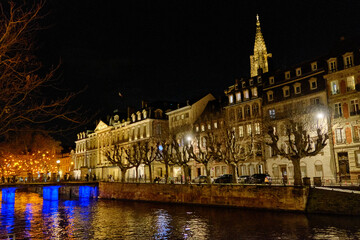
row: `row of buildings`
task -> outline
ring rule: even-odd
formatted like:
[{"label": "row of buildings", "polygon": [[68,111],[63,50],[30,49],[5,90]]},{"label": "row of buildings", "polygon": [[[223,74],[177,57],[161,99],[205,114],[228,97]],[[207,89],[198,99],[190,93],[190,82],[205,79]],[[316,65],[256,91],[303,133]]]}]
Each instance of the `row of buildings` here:
[{"label": "row of buildings", "polygon": [[[254,53],[250,58],[250,78],[238,79],[224,91],[226,100],[216,99],[210,93],[195,101],[184,104],[164,103],[143,104],[142,108],[130,114],[127,120],[122,120],[115,114],[108,123],[100,121],[94,131],[79,132],[74,155],[74,178],[83,178],[86,174],[95,175],[97,179],[107,179],[111,174],[117,181],[121,174],[118,168],[107,161],[104,156],[104,152],[115,144],[125,145],[166,135],[173,131],[185,131],[193,136],[200,136],[224,126],[231,127],[240,141],[251,141],[253,153],[238,163],[237,170],[239,175],[251,175],[255,173],[269,173],[275,181],[285,176],[291,182],[293,178],[293,167],[290,161],[275,154],[266,143],[266,125],[270,121],[275,131],[284,132],[284,121],[289,118],[294,111],[311,107],[314,121],[317,126],[321,125],[323,130],[329,133],[328,144],[317,156],[301,159],[301,173],[303,177],[321,178],[323,183],[348,182],[358,182],[360,178],[360,111],[359,107],[360,91],[360,54],[358,45],[344,39],[327,54],[282,70],[272,70],[268,61],[272,56],[267,51],[258,16],[257,16]],[[215,177],[230,172],[226,164],[214,162],[210,169],[211,176]],[[206,175],[204,167],[193,161],[190,165],[190,176]],[[164,177],[164,165],[154,162],[153,176]],[[170,177],[179,178],[184,174],[179,166],[172,166],[170,173]],[[139,174],[145,177],[149,173],[142,167]],[[135,169],[130,169],[127,178],[133,178]],[[179,143],[185,139],[184,133],[179,139]],[[286,149],[286,139],[282,138],[282,141]]]}]

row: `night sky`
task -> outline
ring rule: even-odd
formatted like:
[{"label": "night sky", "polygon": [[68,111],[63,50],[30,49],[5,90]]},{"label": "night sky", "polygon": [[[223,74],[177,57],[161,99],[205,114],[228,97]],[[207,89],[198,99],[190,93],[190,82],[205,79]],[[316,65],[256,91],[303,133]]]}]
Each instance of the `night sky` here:
[{"label": "night sky", "polygon": [[[78,97],[75,102],[94,112],[110,112],[114,109],[129,105],[140,107],[141,100],[153,101],[160,100],[183,101],[202,96],[210,92],[217,97],[222,95],[227,86],[232,85],[235,78],[249,78],[249,57],[253,52],[256,23],[256,14],[259,14],[262,31],[268,51],[273,54],[273,61],[276,68],[281,68],[301,62],[323,54],[342,36],[351,37],[360,33],[359,1],[328,0],[324,1],[245,1],[241,0],[231,1],[171,1],[107,1],[103,0],[71,1],[47,0],[46,8],[50,11],[45,20],[50,27],[40,32],[39,39],[40,58],[47,64],[56,64],[61,59],[62,65],[61,70],[64,87],[75,91],[86,88]],[[124,97],[118,97],[119,91]]]}]

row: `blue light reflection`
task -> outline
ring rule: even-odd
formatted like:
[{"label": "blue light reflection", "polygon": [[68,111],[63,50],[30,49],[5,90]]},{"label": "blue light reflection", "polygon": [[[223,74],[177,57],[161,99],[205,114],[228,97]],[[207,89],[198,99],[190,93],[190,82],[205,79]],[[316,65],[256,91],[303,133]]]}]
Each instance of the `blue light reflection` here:
[{"label": "blue light reflection", "polygon": [[51,200],[57,201],[59,198],[59,190],[60,186],[49,186],[47,187],[43,187],[43,198],[44,200],[48,200],[53,201]]}]

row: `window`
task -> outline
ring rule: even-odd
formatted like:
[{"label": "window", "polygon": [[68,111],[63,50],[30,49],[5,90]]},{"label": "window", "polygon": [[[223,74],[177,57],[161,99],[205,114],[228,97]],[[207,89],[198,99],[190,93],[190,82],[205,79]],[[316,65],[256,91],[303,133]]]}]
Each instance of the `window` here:
[{"label": "window", "polygon": [[286,97],[290,96],[290,91],[289,86],[285,86],[284,88],[283,86],[283,96]]},{"label": "window", "polygon": [[259,114],[259,104],[258,103],[254,103],[252,106],[252,112],[253,116],[258,116]]},{"label": "window", "polygon": [[257,82],[260,83],[262,82],[262,78],[260,76],[257,78]]},{"label": "window", "polygon": [[318,160],[318,161],[315,162],[315,176],[318,177],[323,177],[323,167],[322,162]]},{"label": "window", "polygon": [[329,71],[331,72],[335,72],[337,69],[336,58],[331,58],[333,59],[329,59],[328,62]]},{"label": "window", "polygon": [[330,83],[331,90],[331,94],[334,95],[339,93],[339,88],[338,81],[336,80],[332,81]]},{"label": "window", "polygon": [[229,104],[232,104],[233,102],[233,95],[230,95],[228,96],[229,100]]},{"label": "window", "polygon": [[199,126],[196,126],[196,132],[199,132]]},{"label": "window", "polygon": [[353,127],[353,138],[354,142],[358,142],[356,143],[360,142],[360,126],[358,125],[354,126]]},{"label": "window", "polygon": [[313,90],[317,88],[317,79],[315,78],[311,78],[309,81],[311,91],[312,90]]},{"label": "window", "polygon": [[360,150],[356,150],[358,151],[355,151],[356,165],[358,167],[360,167]]},{"label": "window", "polygon": [[316,105],[320,104],[320,98],[318,97],[316,98],[311,98],[310,101],[311,106],[312,105]]},{"label": "window", "polygon": [[257,97],[258,96],[257,87],[254,87],[251,89],[252,93],[252,97]]},{"label": "window", "polygon": [[273,91],[268,91],[267,94],[268,99],[269,103],[271,101],[273,101]]},{"label": "window", "polygon": [[299,83],[295,83],[294,86],[294,90],[295,94],[300,94],[301,92],[301,84]]},{"label": "window", "polygon": [[249,81],[249,85],[252,86],[253,84],[253,79],[250,79]]},{"label": "window", "polygon": [[141,112],[137,112],[137,120],[141,120]]},{"label": "window", "polygon": [[185,118],[189,118],[189,113],[185,113]]},{"label": "window", "polygon": [[286,71],[288,72],[285,72],[285,79],[288,79],[286,80],[290,79],[290,71]]},{"label": "window", "polygon": [[214,127],[216,130],[218,126],[217,122],[214,122]]},{"label": "window", "polygon": [[251,112],[250,107],[251,106],[247,105],[245,107],[245,117],[250,117],[251,116]]},{"label": "window", "polygon": [[270,77],[269,79],[269,83],[270,85],[274,84],[274,77]]},{"label": "window", "polygon": [[236,101],[239,102],[241,101],[241,94],[242,93],[238,92],[236,94]]},{"label": "window", "polygon": [[300,67],[296,69],[296,76],[301,76],[302,72],[301,68]]},{"label": "window", "polygon": [[261,123],[257,122],[254,124],[255,130],[255,134],[259,135],[261,132],[260,128],[260,124]]},{"label": "window", "polygon": [[344,68],[348,68],[353,66],[353,53],[350,52],[343,55],[344,64]]},{"label": "window", "polygon": [[247,99],[249,98],[249,90],[244,90],[243,95],[244,93],[244,98]]},{"label": "window", "polygon": [[182,114],[181,117],[181,119],[184,119],[184,114]]},{"label": "window", "polygon": [[208,130],[211,130],[211,125],[212,124],[208,123]]},{"label": "window", "polygon": [[229,117],[230,121],[234,121],[235,120],[235,116],[234,109],[230,109],[229,112]]},{"label": "window", "polygon": [[251,124],[247,124],[246,129],[247,127],[247,136],[251,136],[252,134],[252,128]]},{"label": "window", "polygon": [[359,109],[358,99],[353,99],[355,100],[351,100],[350,103],[350,114],[351,116],[355,115],[360,114]]},{"label": "window", "polygon": [[316,71],[317,69],[317,62],[313,62],[312,64],[311,62],[311,67],[312,71]]},{"label": "window", "polygon": [[307,177],[307,168],[305,163],[301,163],[300,165],[301,175],[302,179],[304,177]]},{"label": "window", "polygon": [[201,131],[205,131],[205,125],[201,125]]},{"label": "window", "polygon": [[242,107],[239,107],[237,110],[237,119],[240,120],[243,118]]},{"label": "window", "polygon": [[335,131],[336,137],[336,143],[339,144],[345,143],[345,139],[346,141],[344,130],[341,128],[336,128],[336,133]]},{"label": "window", "polygon": [[347,91],[354,91],[355,89],[355,81],[354,76],[350,76],[348,77],[347,78]]},{"label": "window", "polygon": [[239,126],[239,137],[244,137],[244,131],[243,126]]},{"label": "window", "polygon": [[275,109],[270,109],[269,111],[269,115],[271,119],[275,119],[275,113],[276,115]]},{"label": "window", "polygon": [[242,88],[245,88],[246,84],[245,82],[242,82]]},{"label": "window", "polygon": [[335,103],[335,111],[334,116],[335,118],[342,117],[342,108],[341,103]]}]

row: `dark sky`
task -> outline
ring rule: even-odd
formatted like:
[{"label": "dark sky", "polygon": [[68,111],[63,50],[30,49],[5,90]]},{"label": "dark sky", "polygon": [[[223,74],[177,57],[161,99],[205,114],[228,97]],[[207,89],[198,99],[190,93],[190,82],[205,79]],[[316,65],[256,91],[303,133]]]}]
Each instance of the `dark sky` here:
[{"label": "dark sky", "polygon": [[[61,59],[64,84],[76,90],[87,86],[87,90],[76,99],[87,108],[94,110],[101,109],[105,111],[111,111],[119,106],[130,105],[140,106],[141,100],[163,100],[184,101],[211,92],[216,96],[222,95],[227,86],[233,84],[235,78],[249,76],[249,57],[253,51],[255,32],[256,14],[259,14],[262,30],[268,51],[273,54],[274,64],[278,67],[288,66],[317,56],[326,52],[332,44],[342,36],[352,36],[360,32],[359,1],[334,0],[318,1],[295,0],[287,1],[246,1],[242,0],[226,1],[170,0],[158,1],[103,0],[71,1],[47,0],[47,8],[51,11],[46,20],[52,27],[42,31],[39,40],[42,57],[46,63],[55,63]],[[120,91],[124,98],[117,96]]]}]

